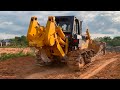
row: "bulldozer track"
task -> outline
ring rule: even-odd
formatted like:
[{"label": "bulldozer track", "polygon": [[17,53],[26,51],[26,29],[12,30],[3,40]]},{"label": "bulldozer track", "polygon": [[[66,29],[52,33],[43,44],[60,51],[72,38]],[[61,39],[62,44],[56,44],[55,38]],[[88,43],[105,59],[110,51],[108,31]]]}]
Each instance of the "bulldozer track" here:
[{"label": "bulldozer track", "polygon": [[[80,69],[81,69],[87,65],[90,65],[88,64],[96,59],[96,57],[97,57],[101,55],[103,53],[99,52],[96,54],[95,55],[94,50],[90,49],[86,49],[88,50],[76,50],[72,51],[67,54],[66,62],[68,66],[71,70],[80,71]],[[42,60],[40,53],[36,53],[36,64],[40,66],[47,66],[52,64],[50,63],[51,64],[44,62],[44,60]]]},{"label": "bulldozer track", "polygon": [[[94,50],[82,50],[84,51],[78,50],[77,50],[70,52],[68,55],[68,59],[67,63],[70,68],[76,71],[80,71],[80,69],[81,69],[92,61],[92,59],[90,58],[94,57],[93,53],[94,54],[92,51]],[[94,58],[94,60],[95,60],[95,59]]]}]

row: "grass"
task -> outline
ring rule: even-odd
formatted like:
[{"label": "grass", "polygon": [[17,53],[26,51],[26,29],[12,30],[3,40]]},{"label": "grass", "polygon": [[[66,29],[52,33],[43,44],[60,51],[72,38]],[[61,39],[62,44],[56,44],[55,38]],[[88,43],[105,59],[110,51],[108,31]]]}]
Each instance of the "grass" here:
[{"label": "grass", "polygon": [[24,51],[21,51],[17,53],[12,54],[14,53],[7,53],[9,54],[5,53],[2,53],[0,56],[0,61],[7,60],[8,59],[21,57],[30,56],[34,56],[33,53],[26,53],[26,54],[22,52]]}]

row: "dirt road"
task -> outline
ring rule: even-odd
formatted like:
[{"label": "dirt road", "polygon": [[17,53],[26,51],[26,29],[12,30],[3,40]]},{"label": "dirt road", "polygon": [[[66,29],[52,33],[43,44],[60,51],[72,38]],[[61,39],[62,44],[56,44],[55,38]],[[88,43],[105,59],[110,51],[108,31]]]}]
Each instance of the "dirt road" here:
[{"label": "dirt road", "polygon": [[90,77],[95,75],[106,66],[111,63],[115,61],[116,60],[118,59],[116,58],[111,58],[113,59],[109,59],[109,61],[107,61],[101,62],[91,69],[85,73],[81,75],[80,74],[80,78],[85,79],[89,79]]},{"label": "dirt road", "polygon": [[[60,64],[60,65],[57,64],[52,66],[46,67],[41,67],[36,65],[33,57],[23,57],[14,59],[10,59],[5,61],[1,61],[0,64],[0,79],[86,79],[91,78],[89,79],[100,78],[111,78],[110,76],[111,74],[112,78],[120,78],[120,64],[117,63],[120,62],[120,52],[119,54],[113,53],[109,53],[102,57],[97,57],[97,59],[88,65],[85,66],[80,72],[76,72],[71,70],[65,65]],[[108,69],[105,69],[106,68]],[[115,71],[112,71],[113,70]]]}]

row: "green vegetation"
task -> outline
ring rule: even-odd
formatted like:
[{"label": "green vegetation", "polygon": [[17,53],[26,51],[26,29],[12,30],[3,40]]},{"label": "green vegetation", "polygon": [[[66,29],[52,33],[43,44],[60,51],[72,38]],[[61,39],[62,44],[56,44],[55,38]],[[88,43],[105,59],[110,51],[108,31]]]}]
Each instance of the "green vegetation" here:
[{"label": "green vegetation", "polygon": [[19,48],[17,47],[21,48],[26,47],[28,46],[28,42],[26,36],[22,35],[24,36],[18,37],[16,37],[12,39],[10,39],[11,43],[12,44],[8,47]]},{"label": "green vegetation", "polygon": [[17,53],[12,54],[14,53],[7,53],[9,54],[5,53],[2,53],[0,56],[0,61],[8,59],[21,57],[28,56],[33,56],[33,54],[31,53],[26,53],[26,54],[22,52],[24,51],[21,51]]},{"label": "green vegetation", "polygon": [[[11,45],[6,45],[8,46],[4,45],[1,47],[0,48],[24,48],[28,47],[28,42],[26,36],[22,35],[24,36],[18,37],[17,37],[10,39],[6,39],[9,40],[10,44]],[[4,39],[3,41],[5,41]]]},{"label": "green vegetation", "polygon": [[108,46],[120,46],[120,36],[117,36],[112,39],[111,37],[105,37],[101,38],[103,37],[93,39],[97,41],[102,41],[107,43]]}]

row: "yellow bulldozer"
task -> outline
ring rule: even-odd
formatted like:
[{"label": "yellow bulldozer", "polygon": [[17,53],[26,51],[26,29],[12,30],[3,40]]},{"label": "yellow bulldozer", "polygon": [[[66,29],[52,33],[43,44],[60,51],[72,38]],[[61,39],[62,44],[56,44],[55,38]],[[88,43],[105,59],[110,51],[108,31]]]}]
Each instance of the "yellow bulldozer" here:
[{"label": "yellow bulldozer", "polygon": [[[65,63],[71,68],[74,70],[78,70],[87,64],[91,62],[91,58],[95,56],[98,52],[104,51],[105,53],[105,48],[103,44],[96,42],[95,41],[91,39],[90,34],[88,29],[86,30],[86,34],[84,35],[82,35],[82,21],[81,21],[74,16],[49,16],[47,22],[46,26],[41,26],[39,22],[38,23],[38,19],[36,16],[32,16],[34,17],[31,17],[30,22],[28,29],[27,35],[27,39],[29,43],[29,47],[35,47],[37,51],[36,54],[36,60],[38,65],[43,66],[50,65],[55,62],[60,62]],[[102,49],[101,47],[102,45]]]}]

